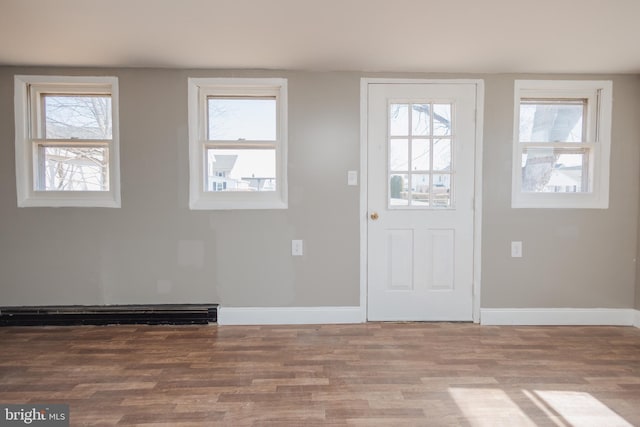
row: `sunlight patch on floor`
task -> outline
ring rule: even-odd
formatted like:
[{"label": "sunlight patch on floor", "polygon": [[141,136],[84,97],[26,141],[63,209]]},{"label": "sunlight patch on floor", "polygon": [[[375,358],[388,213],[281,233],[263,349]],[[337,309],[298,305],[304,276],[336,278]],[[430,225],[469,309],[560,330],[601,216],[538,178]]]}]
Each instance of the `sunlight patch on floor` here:
[{"label": "sunlight patch on floor", "polygon": [[614,427],[633,427],[632,425],[600,401],[588,393],[584,392],[568,391],[533,391],[534,394],[545,403],[568,423],[573,426],[589,426],[598,427],[603,426]]},{"label": "sunlight patch on floor", "polygon": [[499,425],[510,426],[516,425],[521,426],[534,426],[536,425],[504,391],[498,389],[476,388],[449,388],[449,393],[470,424],[474,426],[487,426],[487,427]]},{"label": "sunlight patch on floor", "polygon": [[[512,398],[503,390],[495,388],[471,388],[453,387],[448,390],[450,395],[471,426],[488,426],[505,425],[532,426],[537,425],[532,419],[539,421],[545,417],[549,421],[560,427],[570,426],[575,427],[634,427],[630,423],[589,393],[576,391],[540,390],[519,390],[523,394],[515,397],[516,401]],[[529,399],[535,406],[528,404],[522,407],[515,401],[522,403],[521,397]]]}]

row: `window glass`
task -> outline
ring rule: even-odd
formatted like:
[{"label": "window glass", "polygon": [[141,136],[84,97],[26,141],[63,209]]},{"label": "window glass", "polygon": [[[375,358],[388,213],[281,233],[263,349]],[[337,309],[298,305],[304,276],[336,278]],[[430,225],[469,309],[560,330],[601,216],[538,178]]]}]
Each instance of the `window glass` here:
[{"label": "window glass", "polygon": [[412,144],[412,171],[426,171],[430,170],[430,139],[413,139]]},{"label": "window glass", "polygon": [[278,78],[189,78],[188,94],[190,179],[189,184],[189,208],[199,210],[240,209],[284,209],[288,208],[287,169],[287,80]]},{"label": "window glass", "polygon": [[568,80],[516,80],[514,88],[515,98],[515,120],[513,146],[512,181],[512,208],[607,208],[609,201],[609,182],[611,139],[612,81]]},{"label": "window glass", "polygon": [[41,166],[39,173],[40,182],[36,190],[45,191],[109,191],[108,160],[108,147],[54,146],[41,146],[38,150],[38,162]]},{"label": "window glass", "polygon": [[430,113],[429,115],[430,104],[412,104],[412,135],[417,136],[426,136],[430,134],[430,130],[431,126],[430,121]]},{"label": "window glass", "polygon": [[433,180],[432,185],[432,193],[431,198],[433,207],[447,207],[451,206],[451,174],[434,174],[432,177]]},{"label": "window glass", "polygon": [[[444,208],[452,206],[451,182],[454,178],[452,148],[454,141],[452,133],[452,104],[425,102],[414,103],[389,103],[389,132],[388,145],[389,167],[388,173],[389,195],[388,206],[398,208]],[[447,171],[447,174],[435,174]]]},{"label": "window glass", "polygon": [[519,133],[521,142],[584,142],[583,119],[587,104],[586,100],[560,101],[525,99],[520,103],[520,114]]},{"label": "window glass", "polygon": [[409,176],[406,174],[391,174],[389,183],[390,189],[390,205],[395,206],[406,206],[409,204],[408,197],[409,199],[408,184]]},{"label": "window glass", "polygon": [[222,191],[213,183],[224,183],[223,191],[276,191],[276,156],[275,149],[244,149],[240,150],[218,149],[207,149],[207,191]]},{"label": "window glass", "polygon": [[121,207],[118,119],[118,79],[114,77],[15,75],[14,79],[15,133],[17,198],[19,207],[104,207],[117,208]]},{"label": "window glass", "polygon": [[112,138],[112,113],[110,96],[76,95],[59,95],[43,94],[42,99],[42,105],[44,113],[44,139],[99,139],[104,140]]},{"label": "window glass", "polygon": [[208,107],[208,140],[215,140],[234,141],[239,140],[274,141],[276,137],[276,98],[237,98],[231,97],[225,98],[209,97],[207,101]]},{"label": "window glass", "polygon": [[433,156],[433,169],[436,171],[450,171],[451,169],[452,158],[451,153],[451,139],[443,138],[439,139],[434,139],[433,144],[434,155]]},{"label": "window glass", "polygon": [[588,185],[589,181],[588,170],[589,149],[583,149],[574,150],[568,149],[543,148],[525,148],[522,155],[522,192],[537,192],[554,193],[562,192],[573,193],[590,191]]},{"label": "window glass", "polygon": [[444,136],[451,135],[452,123],[452,108],[451,104],[433,104],[433,135]]},{"label": "window glass", "polygon": [[430,200],[430,191],[431,187],[430,182],[430,174],[411,174],[411,204],[415,206],[424,206],[428,207]]},{"label": "window glass", "polygon": [[408,140],[404,139],[392,139],[390,142],[390,171],[409,171],[409,161]]},{"label": "window glass", "polygon": [[43,93],[40,97],[40,102],[43,113],[43,139],[52,140],[100,140],[106,143],[93,146],[84,146],[76,143],[67,145],[38,145],[36,179],[34,183],[34,191],[109,191],[109,181],[108,140],[112,140],[112,112],[111,97],[107,95],[59,94]]},{"label": "window glass", "polygon": [[389,131],[391,136],[407,136],[409,128],[409,118],[408,114],[409,104],[390,104],[390,118],[389,125],[390,129]]}]

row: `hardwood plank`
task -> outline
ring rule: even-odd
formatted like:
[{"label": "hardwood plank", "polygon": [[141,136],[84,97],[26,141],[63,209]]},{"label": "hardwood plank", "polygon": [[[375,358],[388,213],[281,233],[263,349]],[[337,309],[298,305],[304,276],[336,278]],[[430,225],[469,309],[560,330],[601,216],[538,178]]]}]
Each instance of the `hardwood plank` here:
[{"label": "hardwood plank", "polygon": [[640,329],[626,327],[487,327],[462,323],[400,323],[348,325],[253,326],[244,327],[131,325],[102,327],[0,327],[0,403],[69,403],[72,425],[127,425],[156,426],[245,425],[249,426],[328,425],[398,426],[481,425],[570,425],[581,413],[588,414],[584,422],[599,425],[640,425]]}]

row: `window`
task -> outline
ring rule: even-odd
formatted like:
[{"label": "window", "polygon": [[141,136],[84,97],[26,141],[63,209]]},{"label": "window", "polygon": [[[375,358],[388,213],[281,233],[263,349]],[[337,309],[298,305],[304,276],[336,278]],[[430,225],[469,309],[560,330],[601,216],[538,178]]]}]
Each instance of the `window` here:
[{"label": "window", "polygon": [[608,81],[540,81],[518,80],[515,84],[515,112],[512,185],[512,208],[608,208],[609,178],[609,165],[611,137],[612,83]]},{"label": "window", "polygon": [[117,78],[111,77],[15,76],[16,171],[18,206],[52,206],[120,207],[118,135],[118,93]]},{"label": "window", "polygon": [[456,142],[453,136],[453,104],[443,102],[435,103],[426,101],[417,103],[398,102],[392,101],[389,105],[389,132],[388,143],[389,161],[388,170],[389,196],[388,207],[393,209],[448,208],[453,207],[453,190],[454,173],[452,149]]},{"label": "window", "polygon": [[286,79],[200,78],[189,78],[189,84],[190,199],[190,209],[275,209],[287,207],[286,156],[287,88]]}]

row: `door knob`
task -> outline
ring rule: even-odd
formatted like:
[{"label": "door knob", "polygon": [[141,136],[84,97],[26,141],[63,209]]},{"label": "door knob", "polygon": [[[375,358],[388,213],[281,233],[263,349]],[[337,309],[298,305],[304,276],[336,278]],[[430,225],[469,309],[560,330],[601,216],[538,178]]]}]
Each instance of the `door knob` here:
[{"label": "door knob", "polygon": [[371,213],[370,217],[372,220],[376,220],[380,217],[379,216],[377,212],[372,212],[374,213]]}]

